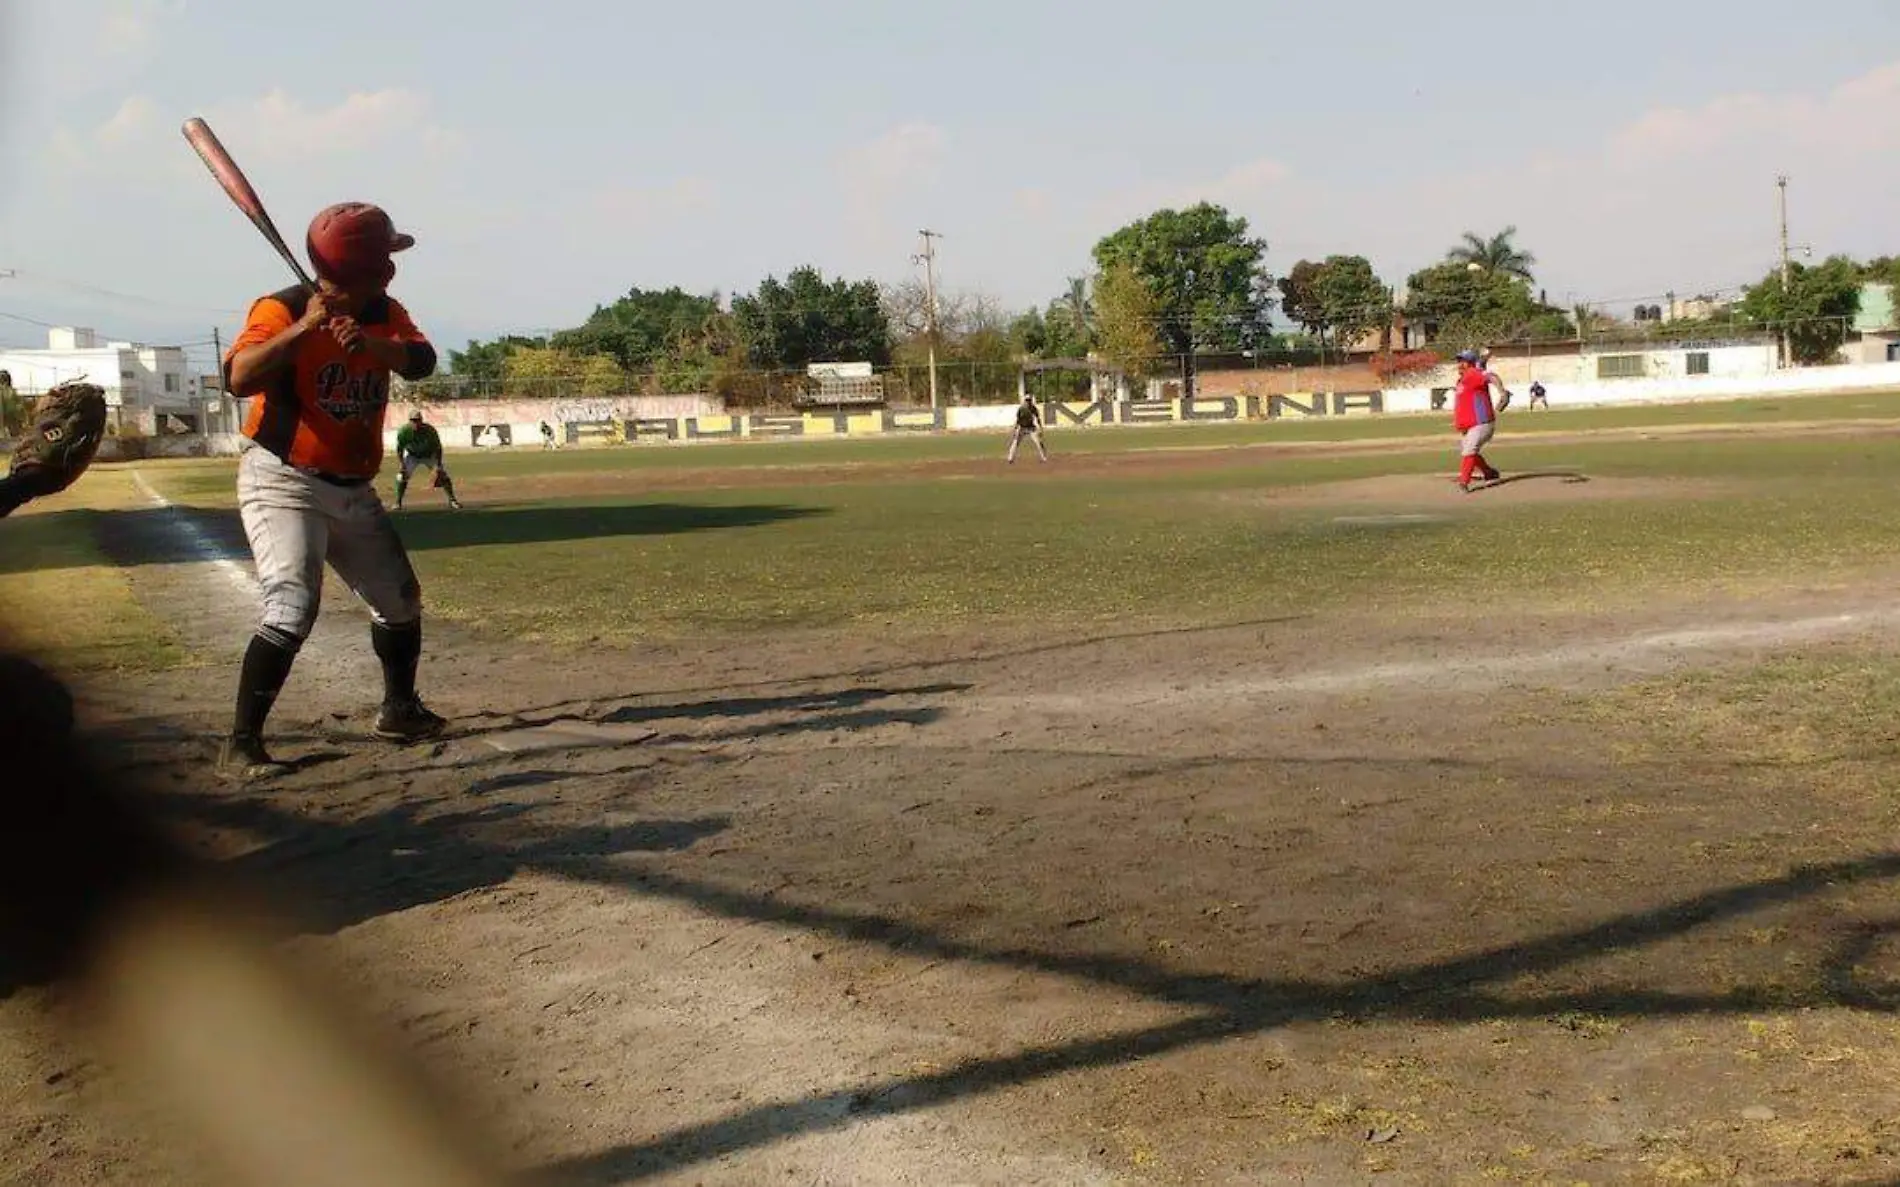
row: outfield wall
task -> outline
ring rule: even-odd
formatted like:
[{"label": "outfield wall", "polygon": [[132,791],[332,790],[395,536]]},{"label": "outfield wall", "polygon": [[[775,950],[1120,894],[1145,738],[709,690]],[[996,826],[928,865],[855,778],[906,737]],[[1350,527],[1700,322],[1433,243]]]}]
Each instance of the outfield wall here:
[{"label": "outfield wall", "polygon": [[[529,401],[434,402],[422,410],[451,450],[540,447],[540,424],[550,424],[559,447],[636,443],[679,444],[753,439],[818,439],[964,431],[1003,432],[1013,423],[1017,405],[959,406],[938,410],[880,409],[728,414],[714,397],[692,395]],[[1210,392],[1196,398],[1083,401],[1039,405],[1046,425],[1052,432],[1077,427],[1211,423],[1341,416],[1445,414],[1449,399],[1445,386],[1276,394]],[[1900,362],[1795,369],[1748,378],[1708,377],[1545,383],[1552,409],[1900,390]],[[101,459],[235,453],[235,436],[182,436],[104,442]],[[385,440],[390,448],[413,406],[397,400],[390,407]],[[1516,386],[1513,413],[1526,407],[1529,396]]]},{"label": "outfield wall", "polygon": [[[626,401],[600,401],[600,408],[559,401],[509,404],[434,404],[424,411],[450,448],[539,447],[542,419],[553,427],[561,447],[629,443],[675,444],[755,439],[812,439],[971,431],[1005,432],[1014,421],[1016,405],[958,406],[941,409],[728,414],[703,397],[657,397]],[[1045,424],[1052,432],[1074,427],[1214,423],[1338,416],[1447,414],[1449,390],[1441,386],[1375,390],[1273,394],[1220,393],[1195,398],[1081,401],[1039,405]],[[1592,407],[1900,389],[1900,362],[1796,369],[1750,378],[1704,377],[1545,384],[1551,407]],[[390,416],[389,444],[409,408],[395,405]],[[1517,387],[1513,411],[1527,407],[1529,393]],[[611,413],[555,420],[559,412]],[[499,414],[530,414],[519,421],[498,422]],[[663,404],[666,399],[689,402],[683,409]]]}]

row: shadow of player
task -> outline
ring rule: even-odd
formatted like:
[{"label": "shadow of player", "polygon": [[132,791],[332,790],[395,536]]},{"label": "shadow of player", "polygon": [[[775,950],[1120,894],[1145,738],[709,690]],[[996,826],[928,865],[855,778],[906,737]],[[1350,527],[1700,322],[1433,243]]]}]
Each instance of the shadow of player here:
[{"label": "shadow of player", "polygon": [[1541,470],[1507,474],[1496,480],[1481,484],[1475,489],[1490,489],[1527,481],[1544,480],[1556,480],[1566,484],[1578,484],[1590,482],[1589,477],[1576,470]]}]

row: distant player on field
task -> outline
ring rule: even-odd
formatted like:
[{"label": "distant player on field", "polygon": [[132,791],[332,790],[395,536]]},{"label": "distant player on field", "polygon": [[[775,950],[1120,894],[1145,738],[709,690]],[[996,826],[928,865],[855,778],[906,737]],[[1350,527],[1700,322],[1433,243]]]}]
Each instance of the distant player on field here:
[{"label": "distant player on field", "polygon": [[1019,443],[1026,434],[1031,438],[1042,462],[1046,462],[1048,457],[1043,440],[1040,415],[1032,397],[1026,395],[1017,409],[1006,461],[1011,464],[1015,461]]},{"label": "distant player on field", "polygon": [[1529,391],[1529,402],[1527,407],[1533,409],[1541,404],[1547,411],[1549,408],[1546,390],[1540,381],[1533,381]]},{"label": "distant player on field", "polygon": [[452,480],[444,463],[442,444],[437,430],[426,422],[421,411],[415,411],[398,434],[396,444],[400,467],[395,487],[395,509],[401,511],[407,487],[417,467],[431,467],[436,475],[434,484],[444,489],[451,507],[459,510],[461,506],[454,492]]},{"label": "distant player on field", "polygon": [[1458,353],[1459,375],[1454,397],[1454,426],[1461,436],[1461,462],[1459,488],[1469,493],[1474,472],[1491,482],[1499,481],[1500,473],[1483,458],[1482,449],[1493,437],[1496,427],[1496,411],[1489,396],[1492,383],[1476,352],[1468,350]]}]

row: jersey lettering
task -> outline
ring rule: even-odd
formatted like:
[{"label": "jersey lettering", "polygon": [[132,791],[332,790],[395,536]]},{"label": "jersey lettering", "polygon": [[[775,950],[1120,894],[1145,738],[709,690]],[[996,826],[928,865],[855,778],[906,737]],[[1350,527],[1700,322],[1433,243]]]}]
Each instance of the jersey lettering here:
[{"label": "jersey lettering", "polygon": [[[391,371],[365,350],[349,354],[328,331],[317,329],[300,339],[283,370],[251,391],[233,391],[233,395],[249,401],[242,432],[293,466],[346,477],[374,477],[382,464],[384,426],[391,386]],[[231,363],[239,351],[268,342],[298,321],[308,304],[302,289],[288,289],[253,302],[245,327],[224,356],[227,387]],[[357,320],[365,336],[427,347],[427,341],[398,302],[383,296],[364,309]]]}]

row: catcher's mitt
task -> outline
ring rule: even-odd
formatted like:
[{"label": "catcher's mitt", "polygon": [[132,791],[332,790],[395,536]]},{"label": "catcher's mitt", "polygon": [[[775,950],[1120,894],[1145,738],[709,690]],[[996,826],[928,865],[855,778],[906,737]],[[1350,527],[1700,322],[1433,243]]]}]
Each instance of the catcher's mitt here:
[{"label": "catcher's mitt", "polygon": [[32,410],[29,426],[13,451],[9,471],[12,475],[30,475],[36,487],[45,493],[61,492],[79,478],[91,464],[103,435],[108,408],[102,387],[79,379],[58,385],[41,396]]}]

